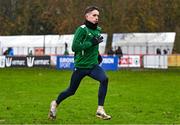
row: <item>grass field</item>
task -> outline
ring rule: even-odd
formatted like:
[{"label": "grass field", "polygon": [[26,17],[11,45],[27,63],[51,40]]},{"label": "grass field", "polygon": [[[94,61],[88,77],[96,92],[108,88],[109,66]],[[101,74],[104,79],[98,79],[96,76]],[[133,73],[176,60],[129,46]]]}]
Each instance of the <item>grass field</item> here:
[{"label": "grass field", "polygon": [[112,71],[107,71],[107,75],[109,76],[109,86],[105,106],[106,112],[112,115],[112,119],[107,121],[101,120],[95,117],[95,114],[97,106],[97,100],[98,82],[88,77],[84,79],[75,95],[66,100],[58,107],[57,120],[53,121],[49,121],[47,118],[49,107],[51,100],[56,98],[58,94],[68,86],[70,77],[72,72],[70,71],[63,71],[52,69],[43,69],[11,68],[0,69],[0,124],[22,124],[73,124],[131,124],[143,124],[147,123],[152,124],[180,124],[180,70],[144,70],[140,71],[134,70],[123,70],[114,72]]}]

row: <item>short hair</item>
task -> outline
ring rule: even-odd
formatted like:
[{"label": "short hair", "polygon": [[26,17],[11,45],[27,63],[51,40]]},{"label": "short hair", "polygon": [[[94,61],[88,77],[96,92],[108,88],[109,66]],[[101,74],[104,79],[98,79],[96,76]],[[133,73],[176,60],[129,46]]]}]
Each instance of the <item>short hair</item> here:
[{"label": "short hair", "polygon": [[96,6],[90,6],[86,7],[86,8],[84,12],[85,15],[90,12],[94,10],[100,11],[100,9]]}]

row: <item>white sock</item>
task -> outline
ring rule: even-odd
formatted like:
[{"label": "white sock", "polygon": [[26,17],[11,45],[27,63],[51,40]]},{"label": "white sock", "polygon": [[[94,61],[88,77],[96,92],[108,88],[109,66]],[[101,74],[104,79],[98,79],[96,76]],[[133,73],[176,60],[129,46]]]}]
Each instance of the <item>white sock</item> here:
[{"label": "white sock", "polygon": [[55,111],[56,109],[57,104],[56,103],[54,100],[51,104],[51,111]]},{"label": "white sock", "polygon": [[98,106],[97,112],[98,111],[104,111],[104,110],[103,106]]}]

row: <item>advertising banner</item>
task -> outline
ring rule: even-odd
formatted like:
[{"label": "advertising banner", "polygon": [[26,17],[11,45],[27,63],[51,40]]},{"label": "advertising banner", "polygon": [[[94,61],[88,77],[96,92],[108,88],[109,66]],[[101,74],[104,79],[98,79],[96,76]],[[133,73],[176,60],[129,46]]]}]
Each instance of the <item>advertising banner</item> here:
[{"label": "advertising banner", "polygon": [[50,66],[50,56],[26,56],[28,57],[24,56],[7,56],[3,58],[4,62],[2,63],[2,66],[5,62],[4,67],[46,67]]},{"label": "advertising banner", "polygon": [[5,66],[5,56],[0,56],[0,68],[4,68]]},{"label": "advertising banner", "polygon": [[[74,66],[74,56],[57,56],[57,63],[56,68],[59,69],[69,69],[73,70]],[[118,57],[116,56],[102,56],[103,60],[101,64],[99,65],[105,70],[117,70],[118,68]]]},{"label": "advertising banner", "polygon": [[69,69],[73,70],[74,66],[74,56],[57,56],[57,61],[56,68],[59,69]]},{"label": "advertising banner", "polygon": [[6,56],[6,60],[5,58],[6,62],[5,60],[6,66],[7,67],[26,67],[26,57],[24,56]]},{"label": "advertising banner", "polygon": [[118,56],[102,56],[103,60],[101,64],[99,65],[105,70],[117,70],[118,68]]},{"label": "advertising banner", "polygon": [[141,65],[140,56],[138,55],[123,55],[119,60],[118,66],[119,68],[122,67],[140,67]]},{"label": "advertising banner", "polygon": [[50,65],[50,56],[29,56],[25,57],[27,58],[27,67],[49,67]]}]

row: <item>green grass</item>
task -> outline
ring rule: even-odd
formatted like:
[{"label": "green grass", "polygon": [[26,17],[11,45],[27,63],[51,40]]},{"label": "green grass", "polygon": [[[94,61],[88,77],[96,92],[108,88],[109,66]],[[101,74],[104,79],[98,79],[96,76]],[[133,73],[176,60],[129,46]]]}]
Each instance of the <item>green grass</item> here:
[{"label": "green grass", "polygon": [[123,70],[114,72],[112,71],[106,71],[109,78],[109,85],[105,105],[106,112],[112,115],[112,119],[107,121],[101,120],[95,117],[95,114],[97,106],[97,94],[99,83],[91,78],[87,77],[83,79],[79,88],[75,95],[62,102],[60,106],[58,107],[57,120],[53,121],[48,121],[47,116],[51,100],[56,98],[60,92],[64,90],[68,86],[72,71],[63,71],[52,69],[43,69],[12,68],[0,69],[0,124],[58,124],[78,124],[76,123],[85,124],[128,124],[132,123],[137,124],[143,124],[147,123],[152,124],[180,124],[180,70],[144,70],[140,71],[134,70]]}]

